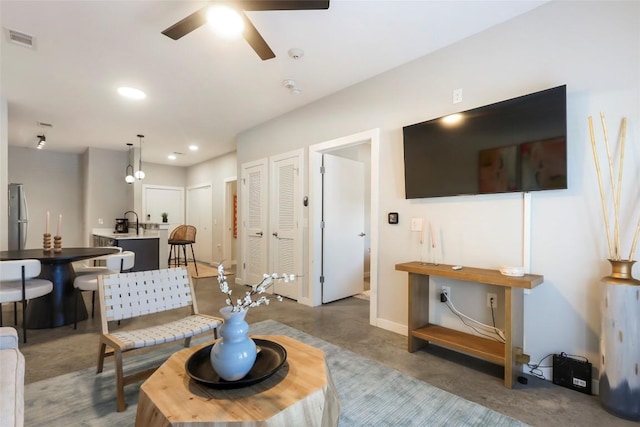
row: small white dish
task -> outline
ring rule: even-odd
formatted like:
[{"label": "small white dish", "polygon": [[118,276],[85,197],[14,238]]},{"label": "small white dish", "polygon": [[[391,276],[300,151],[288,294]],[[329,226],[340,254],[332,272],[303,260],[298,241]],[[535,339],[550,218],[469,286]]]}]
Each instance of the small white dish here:
[{"label": "small white dish", "polygon": [[504,266],[499,268],[499,270],[502,275],[517,277],[521,277],[524,276],[524,268],[522,267],[512,267]]}]

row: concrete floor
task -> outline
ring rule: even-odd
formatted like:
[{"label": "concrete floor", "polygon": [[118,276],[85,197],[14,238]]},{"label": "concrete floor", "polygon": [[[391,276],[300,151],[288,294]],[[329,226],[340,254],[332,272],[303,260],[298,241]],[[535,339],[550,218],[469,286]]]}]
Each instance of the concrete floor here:
[{"label": "concrete floor", "polygon": [[[515,389],[503,388],[501,367],[434,346],[414,353],[407,353],[406,337],[369,325],[369,301],[358,298],[348,298],[324,306],[312,308],[287,300],[280,303],[274,300],[271,305],[251,309],[246,319],[249,323],[267,319],[273,319],[379,362],[452,393],[535,426],[636,426],[640,424],[616,418],[603,410],[597,397],[576,392],[529,376],[529,384]],[[41,330],[28,330],[28,343],[20,345],[26,360],[26,384],[81,369],[95,367],[98,347],[98,333],[100,329],[99,312],[96,317],[79,323],[77,331],[70,326]],[[199,308],[202,313],[217,315],[224,302],[215,278],[195,279]],[[121,328],[135,328],[157,322],[158,315],[122,322]],[[3,306],[5,324],[13,322],[12,303]],[[85,293],[85,298],[90,311],[90,293]],[[176,315],[163,314],[158,316],[167,319]],[[114,363],[107,358],[107,364]]]}]

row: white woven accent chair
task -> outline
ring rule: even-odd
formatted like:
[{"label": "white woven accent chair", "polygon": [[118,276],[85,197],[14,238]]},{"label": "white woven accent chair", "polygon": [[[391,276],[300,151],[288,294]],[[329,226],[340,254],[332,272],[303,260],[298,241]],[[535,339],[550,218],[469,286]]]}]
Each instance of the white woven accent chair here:
[{"label": "white woven accent chair", "polygon": [[[100,338],[97,373],[103,372],[104,357],[114,355],[118,411],[123,411],[126,406],[124,395],[124,386],[149,376],[155,369],[134,373],[125,377],[123,371],[123,353],[133,350],[181,340],[188,348],[192,336],[211,331],[213,339],[217,338],[217,329],[224,321],[220,318],[199,314],[192,281],[187,269],[183,267],[108,275],[98,277],[98,289],[102,330]],[[119,330],[115,332],[109,331],[109,322],[124,320],[161,312],[176,310],[189,308],[190,315],[171,322],[134,330]],[[113,350],[108,352],[107,347]]]},{"label": "white woven accent chair", "polygon": [[98,288],[98,276],[106,274],[111,274],[118,273],[132,269],[135,264],[135,253],[131,251],[126,251],[119,253],[99,257],[105,260],[106,266],[102,267],[89,267],[74,278],[74,287],[76,290],[76,297],[74,313],[74,329],[77,329],[77,321],[78,299],[82,297],[81,293],[84,291],[92,291],[92,308],[91,317],[94,318],[95,306],[95,293]]},{"label": "white woven accent chair", "polygon": [[[49,294],[53,289],[53,285],[51,281],[37,278],[41,271],[41,264],[39,260],[29,259],[24,260],[0,261],[0,305],[9,302],[22,302],[22,309],[23,317],[22,321],[23,329],[23,342],[26,343],[27,339],[27,334],[25,318],[25,314],[28,300]],[[17,325],[17,306],[14,312],[14,320]],[[0,311],[0,324],[2,323],[1,310]]]}]

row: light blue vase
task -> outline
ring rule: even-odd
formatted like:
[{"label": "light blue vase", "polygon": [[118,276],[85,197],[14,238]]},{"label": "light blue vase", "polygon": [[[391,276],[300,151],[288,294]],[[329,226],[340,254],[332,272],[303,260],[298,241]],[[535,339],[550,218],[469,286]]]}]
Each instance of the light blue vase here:
[{"label": "light blue vase", "polygon": [[221,338],[214,345],[210,353],[210,358],[213,369],[221,378],[227,381],[236,381],[241,379],[246,376],[253,366],[256,359],[257,351],[255,343],[252,339],[248,337],[249,326],[245,319],[247,311],[232,312],[232,306],[227,306],[219,310],[225,322],[220,328]]}]

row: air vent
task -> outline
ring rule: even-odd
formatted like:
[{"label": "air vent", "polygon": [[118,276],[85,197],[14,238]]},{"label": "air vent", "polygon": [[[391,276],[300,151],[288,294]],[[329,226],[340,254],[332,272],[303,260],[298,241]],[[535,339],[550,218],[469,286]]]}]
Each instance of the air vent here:
[{"label": "air vent", "polygon": [[33,48],[34,42],[34,38],[30,35],[13,30],[8,30],[9,40],[12,42],[26,47]]},{"label": "air vent", "polygon": [[52,128],[53,126],[52,124],[43,122],[37,121],[37,125],[43,127],[47,127]]}]

